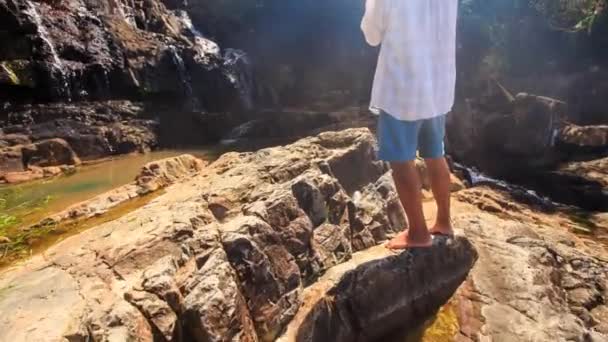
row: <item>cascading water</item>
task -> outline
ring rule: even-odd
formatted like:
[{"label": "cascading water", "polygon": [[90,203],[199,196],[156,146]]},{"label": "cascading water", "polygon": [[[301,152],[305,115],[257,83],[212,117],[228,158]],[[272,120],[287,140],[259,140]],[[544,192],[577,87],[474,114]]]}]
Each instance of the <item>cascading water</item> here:
[{"label": "cascading water", "polygon": [[497,189],[505,191],[516,197],[520,200],[525,203],[535,204],[547,210],[553,210],[556,205],[550,198],[541,196],[535,191],[516,185],[511,184],[505,181],[496,179],[485,175],[474,167],[467,167],[458,163],[452,163],[455,169],[463,173],[468,182],[471,187],[482,186],[486,185]]},{"label": "cascading water", "polygon": [[228,78],[238,90],[243,105],[246,110],[250,110],[254,108],[253,92],[254,90],[254,79],[250,60],[247,54],[243,50],[231,49],[229,48],[224,51],[223,58],[224,67],[226,68],[226,73]]},{"label": "cascading water", "polygon": [[67,101],[71,101],[71,92],[69,80],[70,79],[52,41],[48,32],[42,21],[42,20],[34,4],[30,1],[26,1],[27,9],[23,12],[30,16],[36,25],[38,36],[49,51],[51,78],[54,84],[52,86],[56,96],[67,99]]},{"label": "cascading water", "polygon": [[188,32],[188,33],[194,37],[197,37],[204,38],[204,37],[200,31],[194,26],[190,17],[186,11],[180,10],[178,10],[174,12],[177,18],[179,19],[183,26]]},{"label": "cascading water", "polygon": [[241,140],[247,139],[247,137],[251,132],[255,130],[256,126],[258,126],[264,123],[264,121],[259,119],[248,121],[232,129],[226,136],[219,142],[224,145],[230,145],[235,143]]},{"label": "cascading water", "polygon": [[173,64],[176,68],[177,74],[182,90],[183,95],[187,98],[189,102],[190,110],[194,111],[198,110],[199,106],[198,100],[196,98],[193,91],[190,78],[187,73],[187,70],[185,64],[176,47],[170,44],[167,49],[168,52]]},{"label": "cascading water", "polygon": [[189,15],[186,11],[178,10],[174,12],[176,17],[180,22],[184,29],[182,33],[187,36],[193,38],[193,42],[200,55],[196,57],[203,63],[204,63],[207,56],[219,57],[220,52],[220,48],[215,42],[204,37],[204,36],[194,25]]}]

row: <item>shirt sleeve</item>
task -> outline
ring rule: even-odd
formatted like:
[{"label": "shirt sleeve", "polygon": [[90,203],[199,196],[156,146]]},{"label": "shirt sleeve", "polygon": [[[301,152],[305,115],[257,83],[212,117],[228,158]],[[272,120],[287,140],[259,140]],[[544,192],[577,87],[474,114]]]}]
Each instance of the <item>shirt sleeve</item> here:
[{"label": "shirt sleeve", "polygon": [[372,46],[377,46],[381,44],[385,33],[387,22],[387,16],[386,9],[388,0],[366,0],[365,13],[361,24],[361,28],[368,44]]}]

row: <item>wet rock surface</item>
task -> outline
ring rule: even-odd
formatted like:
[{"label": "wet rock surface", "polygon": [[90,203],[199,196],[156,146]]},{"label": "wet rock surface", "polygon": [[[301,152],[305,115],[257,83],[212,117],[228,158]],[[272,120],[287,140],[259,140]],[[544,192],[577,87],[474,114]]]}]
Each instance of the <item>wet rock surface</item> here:
[{"label": "wet rock surface", "polygon": [[[191,96],[199,97],[209,108],[221,106],[222,100],[230,97],[236,90],[228,78],[221,53],[216,43],[203,37],[192,25],[186,12],[168,9],[162,1],[125,2],[112,0],[94,2],[77,0],[59,2],[49,1],[28,1],[5,0],[0,3],[0,14],[3,19],[3,47],[0,51],[0,59],[5,76],[2,85],[6,90],[3,94],[5,100],[20,102],[34,101],[63,102],[88,100],[131,99],[147,95],[161,96],[165,98]],[[208,87],[208,82],[217,82],[213,87]]]}]

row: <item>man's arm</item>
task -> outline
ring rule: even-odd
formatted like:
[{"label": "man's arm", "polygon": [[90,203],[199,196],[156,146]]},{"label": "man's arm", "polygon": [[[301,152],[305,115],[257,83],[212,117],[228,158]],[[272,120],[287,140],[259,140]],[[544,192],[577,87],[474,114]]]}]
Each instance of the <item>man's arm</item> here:
[{"label": "man's arm", "polygon": [[361,28],[368,44],[372,46],[377,46],[381,44],[385,33],[387,22],[387,16],[386,9],[388,0],[366,0],[365,13],[361,24]]}]

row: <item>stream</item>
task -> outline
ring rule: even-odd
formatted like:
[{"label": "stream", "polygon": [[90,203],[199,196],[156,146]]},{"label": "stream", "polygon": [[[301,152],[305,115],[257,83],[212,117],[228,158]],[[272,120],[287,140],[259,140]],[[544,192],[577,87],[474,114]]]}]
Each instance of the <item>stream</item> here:
[{"label": "stream", "polygon": [[14,226],[26,226],[37,222],[50,214],[58,212],[72,205],[92,198],[107,191],[121,186],[133,181],[143,165],[156,160],[172,157],[186,153],[192,154],[204,160],[212,160],[218,156],[210,149],[203,149],[199,150],[171,150],[157,151],[145,154],[123,156],[80,167],[77,172],[72,175],[15,185],[5,185],[0,187],[0,220],[4,220],[4,224],[0,224],[0,237]]}]

